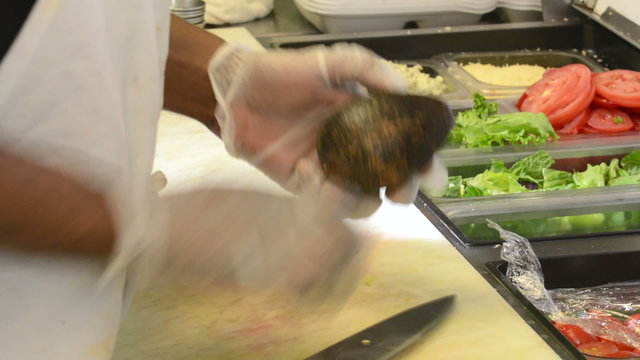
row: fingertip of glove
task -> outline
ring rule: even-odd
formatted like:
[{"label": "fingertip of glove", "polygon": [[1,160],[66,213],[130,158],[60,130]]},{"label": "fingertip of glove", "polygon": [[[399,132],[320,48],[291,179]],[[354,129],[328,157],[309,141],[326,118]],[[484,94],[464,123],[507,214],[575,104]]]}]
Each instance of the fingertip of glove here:
[{"label": "fingertip of glove", "polygon": [[380,78],[384,80],[385,85],[387,91],[395,93],[404,94],[408,92],[408,85],[403,75],[398,71],[394,69],[381,58],[379,58],[377,62],[378,70],[381,73]]},{"label": "fingertip of glove", "polygon": [[390,201],[397,203],[406,204],[410,204],[414,201],[418,191],[420,183],[418,178],[414,176],[407,182],[398,188],[387,188],[385,194]]},{"label": "fingertip of glove", "polygon": [[444,163],[436,156],[434,156],[427,171],[420,176],[420,186],[429,196],[441,196],[447,190],[448,184],[448,170]]}]

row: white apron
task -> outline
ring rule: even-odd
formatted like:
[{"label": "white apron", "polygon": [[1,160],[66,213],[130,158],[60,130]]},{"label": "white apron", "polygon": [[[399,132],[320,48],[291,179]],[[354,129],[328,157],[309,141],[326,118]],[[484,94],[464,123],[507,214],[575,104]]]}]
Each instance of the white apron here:
[{"label": "white apron", "polygon": [[11,48],[0,64],[0,146],[46,165],[52,165],[105,194],[109,199],[118,234],[118,250],[107,273],[107,263],[70,256],[27,255],[0,248],[0,360],[79,360],[110,359],[123,307],[126,268],[148,240],[145,230],[150,220],[149,178],[152,167],[157,124],[162,102],[164,67],[168,48],[169,4],[168,0],[38,0]]}]

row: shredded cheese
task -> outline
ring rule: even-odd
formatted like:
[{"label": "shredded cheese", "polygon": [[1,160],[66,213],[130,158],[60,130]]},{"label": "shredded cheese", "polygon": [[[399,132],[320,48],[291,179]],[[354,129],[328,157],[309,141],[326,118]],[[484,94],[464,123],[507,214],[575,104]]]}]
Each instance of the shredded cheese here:
[{"label": "shredded cheese", "polygon": [[469,63],[462,66],[465,70],[478,80],[485,83],[506,86],[529,86],[541,79],[543,74],[547,69],[538,65],[531,65],[517,64],[513,65],[497,66],[489,64],[473,63]]},{"label": "shredded cheese", "polygon": [[423,96],[436,95],[440,95],[448,90],[443,77],[439,75],[434,77],[422,72],[423,67],[420,65],[408,65],[400,64],[389,61],[386,62],[394,69],[401,73],[407,82],[408,89],[408,93],[412,95],[419,95]]}]

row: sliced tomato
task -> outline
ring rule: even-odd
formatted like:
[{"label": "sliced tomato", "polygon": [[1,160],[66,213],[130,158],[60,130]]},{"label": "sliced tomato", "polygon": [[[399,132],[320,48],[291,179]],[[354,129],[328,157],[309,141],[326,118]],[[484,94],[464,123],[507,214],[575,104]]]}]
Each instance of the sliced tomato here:
[{"label": "sliced tomato", "polygon": [[576,347],[582,352],[589,355],[600,356],[607,356],[610,354],[618,352],[619,350],[616,345],[608,342],[593,342],[589,343],[582,344]]},{"label": "sliced tomato", "polygon": [[569,118],[569,121],[567,123],[571,121],[586,109],[587,109],[592,101],[595,94],[595,87],[590,80],[587,85],[588,87],[581,93],[569,104],[563,108],[557,110],[553,112],[550,116],[555,119],[559,122],[563,119]]},{"label": "sliced tomato", "polygon": [[618,347],[620,351],[634,351],[635,349],[634,347],[626,344],[622,342],[610,341],[609,341]]},{"label": "sliced tomato", "polygon": [[588,343],[598,342],[598,338],[595,336],[585,331],[579,326],[571,324],[555,324],[556,328],[575,346],[583,344]]},{"label": "sliced tomato", "polygon": [[640,353],[634,352],[635,351],[620,350],[620,351],[612,353],[607,355],[608,358],[631,358],[640,357]]},{"label": "sliced tomato", "polygon": [[519,101],[520,105],[519,110],[537,113],[543,112],[555,128],[559,129],[571,121],[582,112],[591,102],[595,93],[595,86],[592,81],[591,72],[588,67],[582,64],[572,64],[561,67],[547,70],[541,79],[529,87]]},{"label": "sliced tomato", "polygon": [[610,108],[616,108],[620,107],[618,105],[603,97],[597,94],[596,93],[592,101],[592,105],[601,107]]},{"label": "sliced tomato", "polygon": [[594,77],[594,81],[596,86],[596,92],[603,97],[620,106],[636,108],[640,108],[640,72],[629,70],[624,70],[620,69],[601,73]]},{"label": "sliced tomato", "polygon": [[580,133],[589,134],[600,134],[601,132],[593,128],[587,124],[580,129]]},{"label": "sliced tomato", "polygon": [[624,112],[628,114],[634,124],[634,130],[640,130],[640,111],[626,110],[625,108]]},{"label": "sliced tomato", "polygon": [[523,111],[534,112],[542,112],[548,115],[563,104],[563,97],[572,92],[575,88],[575,84],[577,81],[577,76],[575,72],[568,68],[563,67],[561,68],[555,68],[545,71],[542,78],[530,86],[526,91],[526,97],[522,103]]},{"label": "sliced tomato", "polygon": [[579,133],[582,128],[584,127],[588,120],[591,112],[588,106],[585,110],[568,123],[561,128],[556,131],[557,133],[562,134],[575,134]]},{"label": "sliced tomato", "polygon": [[623,111],[616,109],[612,109],[597,107],[591,111],[591,114],[586,123],[594,129],[603,132],[619,132],[631,129],[634,125],[629,116]]},{"label": "sliced tomato", "polygon": [[516,103],[516,107],[520,110],[522,111],[522,104],[525,100],[527,97],[527,92],[525,91],[521,96]]}]

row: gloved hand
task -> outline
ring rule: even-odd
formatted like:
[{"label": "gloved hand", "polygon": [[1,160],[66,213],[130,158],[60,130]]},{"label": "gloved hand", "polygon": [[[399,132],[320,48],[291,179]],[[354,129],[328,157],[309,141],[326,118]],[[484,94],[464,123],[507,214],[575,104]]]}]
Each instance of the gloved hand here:
[{"label": "gloved hand", "polygon": [[[295,192],[314,186],[322,192],[329,188],[335,194],[339,194],[334,184],[327,184],[318,163],[315,146],[317,132],[323,121],[358,96],[366,96],[366,87],[388,92],[406,92],[406,83],[404,78],[370,50],[354,44],[341,43],[330,47],[318,46],[297,50],[279,50],[264,52],[254,52],[238,45],[226,45],[216,52],[209,63],[209,74],[218,104],[216,115],[221,128],[221,136],[229,153],[247,160],[288,190]],[[400,189],[386,189],[390,199],[405,202],[412,202],[417,190],[418,176]],[[368,199],[369,207],[377,207],[380,199]]]},{"label": "gloved hand", "polygon": [[368,245],[346,226],[341,219],[339,207],[314,195],[302,194],[298,197],[284,197],[251,191],[215,189],[211,190],[200,190],[178,195],[168,196],[160,200],[167,237],[151,244],[145,252],[147,269],[157,282],[177,282],[200,286],[222,285],[247,290],[285,291],[298,299],[308,300],[340,300],[354,288],[364,270],[362,264],[368,253]]}]

